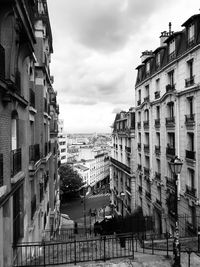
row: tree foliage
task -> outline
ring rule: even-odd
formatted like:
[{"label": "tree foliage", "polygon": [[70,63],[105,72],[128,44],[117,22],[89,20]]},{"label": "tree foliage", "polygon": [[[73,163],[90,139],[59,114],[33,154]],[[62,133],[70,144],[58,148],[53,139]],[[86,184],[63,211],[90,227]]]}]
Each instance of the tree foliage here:
[{"label": "tree foliage", "polygon": [[75,171],[73,169],[70,165],[66,164],[61,166],[60,166],[59,170],[60,180],[60,187],[61,193],[65,199],[65,197],[72,197],[76,195],[78,190],[83,184],[82,179],[79,174]]}]

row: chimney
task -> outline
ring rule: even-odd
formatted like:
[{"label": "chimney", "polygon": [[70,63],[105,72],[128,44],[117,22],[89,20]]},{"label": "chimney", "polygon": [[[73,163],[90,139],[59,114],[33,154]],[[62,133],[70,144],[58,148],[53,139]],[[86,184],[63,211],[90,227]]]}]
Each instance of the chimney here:
[{"label": "chimney", "polygon": [[145,62],[143,61],[154,54],[153,53],[152,50],[148,51],[147,49],[146,51],[142,52],[142,54],[140,58],[141,58],[141,63]]},{"label": "chimney", "polygon": [[165,31],[161,32],[160,41],[160,46],[164,46],[167,44],[165,43],[164,42],[169,36],[173,34],[173,30],[172,32],[171,27],[172,25],[170,21],[169,23],[169,32]]}]

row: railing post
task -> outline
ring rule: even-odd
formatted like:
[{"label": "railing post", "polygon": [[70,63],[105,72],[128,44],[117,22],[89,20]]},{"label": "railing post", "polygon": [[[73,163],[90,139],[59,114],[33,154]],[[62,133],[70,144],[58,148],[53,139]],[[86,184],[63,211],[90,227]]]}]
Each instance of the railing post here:
[{"label": "railing post", "polygon": [[75,236],[74,243],[74,264],[76,265],[77,260],[76,259],[76,238]]},{"label": "railing post", "polygon": [[104,236],[104,263],[106,260],[106,236]]},{"label": "railing post", "polygon": [[46,252],[45,243],[44,239],[42,240],[43,254],[43,266],[45,267],[46,265],[46,261],[45,260],[46,254],[45,256]]},{"label": "railing post", "polygon": [[169,245],[168,241],[170,241],[168,239],[169,235],[167,231],[166,236],[167,241],[166,239],[167,242],[167,257],[169,257],[169,250],[168,252],[169,248]]},{"label": "railing post", "polygon": [[134,237],[132,233],[132,256],[134,260]]}]

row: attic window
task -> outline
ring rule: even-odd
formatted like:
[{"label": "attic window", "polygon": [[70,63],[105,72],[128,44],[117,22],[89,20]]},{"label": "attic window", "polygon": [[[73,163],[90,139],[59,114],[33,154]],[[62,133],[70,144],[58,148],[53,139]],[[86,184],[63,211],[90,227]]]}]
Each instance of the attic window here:
[{"label": "attic window", "polygon": [[193,23],[189,25],[188,30],[188,44],[190,45],[194,44],[194,24]]},{"label": "attic window", "polygon": [[160,54],[159,52],[156,56],[156,66],[157,68],[160,67],[160,57],[161,59]]},{"label": "attic window", "polygon": [[147,62],[146,65],[146,74],[149,75],[150,73],[150,62]]},{"label": "attic window", "polygon": [[169,59],[174,59],[175,57],[175,40],[174,38],[171,42],[170,40],[169,47]]}]

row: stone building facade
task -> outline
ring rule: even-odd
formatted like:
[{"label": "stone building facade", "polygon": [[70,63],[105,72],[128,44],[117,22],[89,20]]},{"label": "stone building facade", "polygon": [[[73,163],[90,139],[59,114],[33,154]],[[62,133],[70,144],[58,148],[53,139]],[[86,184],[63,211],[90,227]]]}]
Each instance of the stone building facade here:
[{"label": "stone building facade", "polygon": [[52,85],[53,78],[50,74],[49,66],[51,53],[53,52],[51,30],[48,13],[47,5],[45,0],[17,1],[1,1],[0,18],[0,266],[4,267],[11,266],[17,252],[15,247],[18,243],[41,240],[43,231],[54,226],[56,222],[55,215],[59,208],[59,181],[57,173],[57,123],[59,108],[56,102],[56,97]]},{"label": "stone building facade", "polygon": [[110,178],[111,198],[111,202],[115,207],[117,213],[124,216],[133,212],[136,207],[136,154],[135,123],[135,112],[132,107],[128,112],[122,111],[116,115],[115,120],[113,125],[112,140],[112,147],[110,161]]},{"label": "stone building facade", "polygon": [[[154,51],[146,51],[142,53],[141,59],[141,63],[137,68],[138,72],[135,89],[136,111],[136,131],[138,143],[137,146],[137,204],[141,206],[145,215],[152,215],[155,221],[155,230],[159,233],[168,232],[173,233],[175,225],[175,180],[170,170],[169,161],[177,155],[183,162],[182,171],[178,178],[178,212],[180,216],[184,216],[184,231],[191,233],[196,233],[198,229],[197,225],[199,218],[199,213],[200,173],[199,168],[200,164],[200,127],[199,123],[200,117],[200,21],[200,14],[191,17],[182,25],[183,29],[177,32],[171,31],[171,22],[169,25],[169,31],[162,32],[160,38],[160,46]],[[182,218],[179,223],[182,224]]]}]

